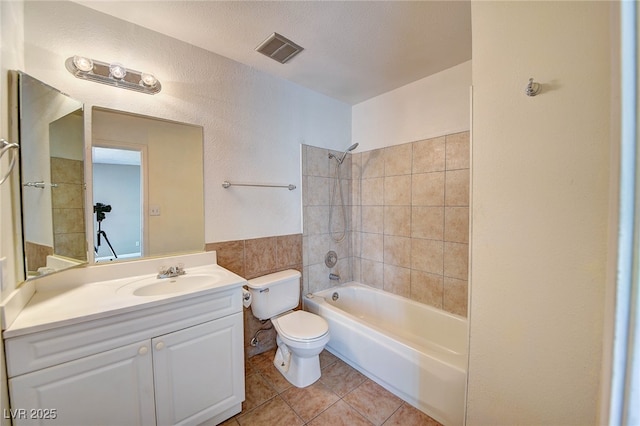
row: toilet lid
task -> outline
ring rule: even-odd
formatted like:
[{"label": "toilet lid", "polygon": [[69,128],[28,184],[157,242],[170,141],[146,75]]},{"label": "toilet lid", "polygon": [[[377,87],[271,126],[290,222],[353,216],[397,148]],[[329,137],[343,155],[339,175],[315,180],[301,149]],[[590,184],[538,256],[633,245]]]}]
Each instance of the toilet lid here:
[{"label": "toilet lid", "polygon": [[320,316],[302,310],[298,310],[277,318],[278,327],[283,335],[293,340],[311,340],[319,338],[326,334],[329,330],[327,322]]}]

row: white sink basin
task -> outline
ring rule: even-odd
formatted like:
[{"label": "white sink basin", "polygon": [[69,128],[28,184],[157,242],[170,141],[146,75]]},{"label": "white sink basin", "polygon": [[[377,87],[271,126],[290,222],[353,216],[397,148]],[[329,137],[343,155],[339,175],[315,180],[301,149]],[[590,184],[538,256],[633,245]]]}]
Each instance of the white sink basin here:
[{"label": "white sink basin", "polygon": [[213,286],[223,278],[222,274],[211,273],[205,274],[187,274],[171,278],[163,278],[149,277],[131,282],[121,287],[116,291],[119,293],[125,293],[132,294],[136,296],[156,296],[169,294],[195,291]]}]

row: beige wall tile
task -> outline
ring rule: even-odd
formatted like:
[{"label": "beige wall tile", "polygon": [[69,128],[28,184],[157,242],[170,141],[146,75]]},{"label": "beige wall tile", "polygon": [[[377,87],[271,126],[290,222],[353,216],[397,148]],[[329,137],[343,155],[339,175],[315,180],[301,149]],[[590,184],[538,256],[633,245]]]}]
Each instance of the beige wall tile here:
[{"label": "beige wall tile", "polygon": [[421,141],[413,142],[413,158],[412,173],[421,173],[435,171],[441,171],[445,170],[445,159],[446,153],[445,136]]},{"label": "beige wall tile", "polygon": [[350,231],[362,231],[362,214],[363,208],[359,205],[355,205],[350,207],[351,213],[351,219],[350,226],[351,224]]},{"label": "beige wall tile", "polygon": [[369,151],[361,153],[361,162],[362,178],[365,179],[384,176],[384,149],[377,149]]},{"label": "beige wall tile", "polygon": [[276,268],[280,269],[285,268],[295,267],[302,264],[302,234],[294,234],[292,235],[280,236],[276,237],[277,241],[277,251]]},{"label": "beige wall tile", "polygon": [[244,240],[237,240],[228,242],[210,243],[206,244],[206,251],[216,251],[216,255],[218,264],[223,267],[241,276],[245,277],[244,262]]},{"label": "beige wall tile", "polygon": [[276,251],[277,241],[276,237],[269,237],[263,238],[245,240],[245,278],[249,279],[269,273],[276,269]]},{"label": "beige wall tile", "polygon": [[469,206],[469,177],[470,179],[469,169],[464,169],[462,170],[447,171],[445,179],[445,206]]},{"label": "beige wall tile", "polygon": [[36,272],[39,267],[46,267],[46,256],[54,254],[53,247],[41,245],[33,242],[25,241],[25,254],[27,265],[28,271]]},{"label": "beige wall tile", "polygon": [[449,312],[457,314],[466,317],[468,314],[468,282],[465,280],[461,280],[448,277],[444,277],[443,309]]},{"label": "beige wall tile", "polygon": [[311,235],[308,237],[309,249],[309,264],[324,263],[324,258],[326,254],[331,248],[331,238],[329,234],[319,234],[317,235]]},{"label": "beige wall tile", "polygon": [[411,175],[403,175],[401,176],[389,176],[384,178],[384,205],[411,205]]},{"label": "beige wall tile", "polygon": [[351,179],[356,180],[360,180],[362,177],[362,153],[355,153],[350,156],[351,162]]},{"label": "beige wall tile", "polygon": [[303,207],[303,211],[304,213],[304,208],[309,205],[309,198],[313,195],[309,193],[308,186],[308,176],[304,175],[303,175],[301,180],[302,200]]},{"label": "beige wall tile", "polygon": [[[339,203],[330,208],[330,216],[331,222],[327,226],[327,230],[337,239],[341,238],[343,231],[348,231],[348,223],[345,224],[345,219],[349,219],[348,215],[346,218],[343,215],[343,211]],[[345,206],[344,214],[346,215],[349,207]]]},{"label": "beige wall tile", "polygon": [[309,176],[306,178],[308,195],[307,197],[307,205],[329,205],[329,201],[330,191],[333,191],[333,179],[323,177]]},{"label": "beige wall tile", "polygon": [[356,256],[352,257],[352,264],[351,262],[352,269],[352,273],[353,277],[352,277],[354,281],[363,282],[362,278],[361,265],[361,258],[359,257],[354,257]]},{"label": "beige wall tile", "polygon": [[58,208],[52,209],[53,223],[53,234],[70,233],[81,233],[85,231],[84,222],[84,209],[80,208],[73,209],[67,208],[58,209]]},{"label": "beige wall tile", "polygon": [[329,165],[328,150],[311,146],[307,146],[307,151],[306,158],[307,164],[306,171],[306,175],[310,176],[314,176],[329,177]]},{"label": "beige wall tile", "polygon": [[384,245],[383,234],[378,234],[362,233],[362,237],[361,258],[379,262],[383,262]]},{"label": "beige wall tile", "polygon": [[459,133],[453,134],[446,136],[446,170],[463,169],[468,169],[470,166],[470,153],[469,132],[463,132]]},{"label": "beige wall tile", "polygon": [[384,155],[385,163],[384,170],[385,176],[404,175],[411,174],[412,168],[412,144],[403,144],[384,148]]},{"label": "beige wall tile", "polygon": [[468,279],[468,244],[464,244],[449,242],[444,242],[444,275],[447,277],[456,278],[464,280]]},{"label": "beige wall tile", "polygon": [[411,231],[411,236],[414,238],[423,238],[437,240],[444,240],[444,207],[432,207],[412,206]]},{"label": "beige wall tile", "polygon": [[51,157],[51,182],[61,184],[59,183],[84,184],[84,162],[79,160],[74,160],[55,157]]},{"label": "beige wall tile", "polygon": [[384,206],[362,206],[362,223],[361,227],[363,232],[370,233],[380,233],[380,234],[384,232]]},{"label": "beige wall tile", "polygon": [[433,206],[444,206],[445,190],[445,172],[432,172],[428,173],[413,174],[412,178],[412,205]]},{"label": "beige wall tile", "polygon": [[80,233],[76,233],[54,234],[54,240],[55,254],[82,260],[86,259],[86,243],[85,232]]},{"label": "beige wall tile", "polygon": [[333,285],[344,283],[353,280],[351,266],[349,262],[349,258],[340,258],[334,268],[331,268],[331,272],[339,276],[339,281],[333,281]]},{"label": "beige wall tile", "polygon": [[302,241],[302,247],[303,265],[309,265],[309,259],[310,261],[309,252],[309,236],[303,234]]},{"label": "beige wall tile", "polygon": [[329,279],[330,269],[325,266],[324,262],[320,263],[309,265],[308,280],[308,291],[312,293],[327,289],[333,286],[333,282]]},{"label": "beige wall tile", "polygon": [[304,209],[304,235],[315,235],[329,232],[328,231],[328,224],[329,206],[310,206]]},{"label": "beige wall tile", "polygon": [[409,298],[410,296],[411,273],[410,269],[392,265],[385,263],[384,268],[384,281],[383,288],[384,290],[400,296]]},{"label": "beige wall tile", "polygon": [[[330,159],[330,175],[328,176],[334,177],[339,175],[340,179],[346,181],[351,181],[352,171],[351,154],[347,154],[341,165],[338,163],[336,159]],[[342,156],[343,152],[334,154],[339,158]]]},{"label": "beige wall tile", "polygon": [[53,188],[52,193],[52,208],[83,208],[83,201],[84,191],[82,185],[78,184],[74,184],[60,183],[57,188]]},{"label": "beige wall tile", "polygon": [[425,272],[413,269],[415,270],[411,270],[411,286],[410,295],[411,299],[438,308],[443,308],[443,279],[442,275],[438,275]]},{"label": "beige wall tile", "polygon": [[407,268],[411,268],[411,239],[406,237],[401,237],[388,235],[384,235],[384,263]]},{"label": "beige wall tile", "polygon": [[384,264],[380,262],[373,261],[362,258],[361,263],[361,272],[363,283],[374,287],[379,289],[383,289]]},{"label": "beige wall tile", "polygon": [[410,237],[411,233],[411,206],[384,206],[384,234],[399,236]]},{"label": "beige wall tile", "polygon": [[361,185],[361,189],[362,205],[384,205],[384,178],[373,178],[371,179],[363,179]]},{"label": "beige wall tile", "polygon": [[445,241],[464,243],[469,243],[469,207],[445,207]]},{"label": "beige wall tile", "polygon": [[351,197],[350,200],[348,194],[345,194],[345,201],[349,204],[356,206],[361,205],[362,181],[358,179],[359,180],[351,180]]},{"label": "beige wall tile", "polygon": [[444,249],[443,242],[434,240],[420,239],[412,238],[411,257],[411,268],[425,272],[429,272],[435,274],[443,275],[443,263]]}]

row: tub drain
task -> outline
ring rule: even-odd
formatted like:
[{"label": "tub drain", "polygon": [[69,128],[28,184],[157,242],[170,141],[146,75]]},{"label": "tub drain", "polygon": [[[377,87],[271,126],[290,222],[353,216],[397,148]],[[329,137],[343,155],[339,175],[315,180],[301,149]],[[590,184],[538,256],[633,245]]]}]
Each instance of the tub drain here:
[{"label": "tub drain", "polygon": [[334,292],[332,295],[332,300],[335,301],[339,299],[339,295],[338,292]]}]

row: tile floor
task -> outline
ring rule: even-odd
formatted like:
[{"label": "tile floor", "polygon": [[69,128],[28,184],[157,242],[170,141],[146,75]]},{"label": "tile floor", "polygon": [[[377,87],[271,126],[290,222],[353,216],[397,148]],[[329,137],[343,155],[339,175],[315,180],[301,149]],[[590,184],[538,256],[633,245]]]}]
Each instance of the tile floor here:
[{"label": "tile floor", "polygon": [[295,388],[282,376],[272,363],[276,350],[272,350],[247,359],[246,368],[246,399],[243,403],[241,413],[223,423],[222,426],[254,425],[258,426],[328,425],[332,426],[393,425],[411,426],[416,425],[441,426],[439,423],[389,392],[325,350],[320,355],[322,375],[319,381],[304,389]]}]

